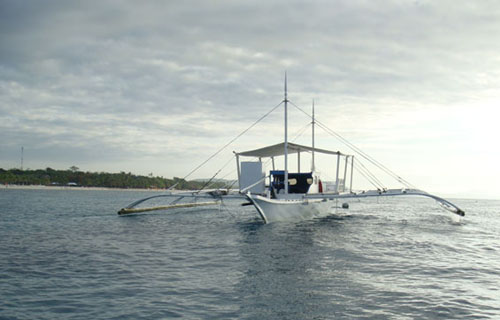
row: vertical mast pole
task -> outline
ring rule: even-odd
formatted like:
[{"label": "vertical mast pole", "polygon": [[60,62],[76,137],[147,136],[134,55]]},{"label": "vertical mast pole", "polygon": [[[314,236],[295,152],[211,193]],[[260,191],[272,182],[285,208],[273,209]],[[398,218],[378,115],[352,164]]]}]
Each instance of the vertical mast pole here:
[{"label": "vertical mast pole", "polygon": [[314,150],[315,146],[315,116],[314,103],[314,99],[312,102],[312,149],[313,147],[312,156],[311,171],[314,172],[315,170],[315,154]]},{"label": "vertical mast pole", "polygon": [[288,101],[287,96],[287,75],[285,71],[285,76],[284,97],[284,126],[285,124],[284,133],[284,163],[285,167],[284,178],[284,188],[285,194],[288,194],[288,133],[287,126],[288,122],[287,117],[287,105]]},{"label": "vertical mast pole", "polygon": [[24,148],[22,145],[21,150],[21,171],[23,171],[24,154]]}]

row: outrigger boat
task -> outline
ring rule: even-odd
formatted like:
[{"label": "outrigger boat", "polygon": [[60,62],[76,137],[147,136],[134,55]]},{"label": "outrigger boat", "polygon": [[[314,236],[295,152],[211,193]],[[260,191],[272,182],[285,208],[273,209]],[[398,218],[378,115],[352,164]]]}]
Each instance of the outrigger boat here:
[{"label": "outrigger boat", "polygon": [[[352,188],[354,161],[354,155],[349,155],[336,151],[332,151],[288,143],[287,152],[283,150],[286,143],[279,144],[255,150],[237,153],[239,190],[255,207],[262,219],[266,222],[298,220],[308,219],[328,214],[333,205],[333,201],[357,198],[401,196],[422,196],[431,198],[437,201],[445,208],[463,217],[465,212],[449,201],[421,190],[408,188],[390,189],[382,189],[354,192]],[[268,157],[274,162],[274,156],[285,156],[296,153],[299,160],[301,152],[319,153],[333,155],[337,158],[336,165],[336,179],[334,184],[327,190],[319,175],[314,170],[304,173],[299,172],[291,173],[286,170],[271,170],[269,175],[265,178],[262,173],[262,159]],[[259,158],[259,162],[240,162],[239,157],[254,157]],[[340,165],[342,157],[345,165],[343,179],[339,177]],[[346,176],[350,165],[350,183],[348,189],[346,183]],[[268,178],[268,185],[263,183]],[[288,186],[283,183],[288,180]],[[344,202],[344,208],[349,207]]]},{"label": "outrigger boat", "polygon": [[[460,216],[464,216],[465,212],[449,201],[415,188],[383,166],[349,143],[348,145],[366,159],[374,163],[402,183],[406,187],[394,189],[388,189],[381,187],[369,191],[353,191],[354,155],[315,147],[314,131],[316,123],[323,125],[315,120],[313,102],[312,123],[312,146],[299,145],[288,141],[288,113],[287,82],[285,77],[285,89],[284,99],[280,105],[284,104],[284,142],[277,144],[253,150],[241,152],[235,152],[239,188],[236,193],[229,190],[217,190],[176,193],[171,192],[142,199],[135,202],[120,210],[118,214],[123,215],[140,212],[220,204],[226,198],[245,198],[249,201],[242,205],[253,205],[264,222],[289,221],[309,219],[329,214],[337,202],[351,199],[372,197],[417,196],[429,197],[435,200],[448,210]],[[335,181],[328,183],[322,182],[320,175],[316,170],[315,163],[316,153],[335,157]],[[139,204],[159,197],[170,197],[175,199],[168,204],[161,206],[138,208]],[[301,172],[300,158],[303,153],[311,154],[311,164],[310,171]],[[297,155],[297,172],[289,172],[289,155]],[[275,157],[284,157],[284,168],[280,170],[275,167]],[[272,163],[272,168],[267,176],[264,172],[264,160],[269,159]],[[370,178],[371,173],[365,171],[369,180],[379,181],[374,177]],[[253,161],[240,161],[244,158],[253,158]],[[180,201],[190,199],[186,204]],[[348,204],[344,202],[343,207],[347,208]]]}]

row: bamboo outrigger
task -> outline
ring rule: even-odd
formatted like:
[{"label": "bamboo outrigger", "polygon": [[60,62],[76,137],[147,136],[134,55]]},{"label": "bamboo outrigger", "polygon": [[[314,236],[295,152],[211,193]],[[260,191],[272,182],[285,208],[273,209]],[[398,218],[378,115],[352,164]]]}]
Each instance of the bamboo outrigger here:
[{"label": "bamboo outrigger", "polygon": [[206,202],[200,202],[184,203],[168,205],[152,207],[138,208],[123,208],[117,213],[120,215],[133,214],[145,212],[164,210],[174,209],[181,208],[187,208],[205,206],[216,205],[220,204],[220,201],[208,201]]}]

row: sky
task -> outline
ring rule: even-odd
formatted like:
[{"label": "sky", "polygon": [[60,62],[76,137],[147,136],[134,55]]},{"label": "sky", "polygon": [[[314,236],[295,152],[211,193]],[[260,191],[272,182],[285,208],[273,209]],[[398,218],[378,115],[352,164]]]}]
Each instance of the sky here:
[{"label": "sky", "polygon": [[[167,177],[183,177],[282,101],[285,71],[288,79],[288,97],[294,104],[309,113],[314,99],[317,119],[418,188],[444,196],[472,198],[500,198],[500,153],[497,143],[500,94],[500,1],[359,1],[355,0],[305,1],[33,1],[0,0],[0,168],[8,169],[21,167],[21,147],[24,151],[23,167],[65,169],[75,165],[83,171],[128,172]],[[283,141],[283,106],[279,108],[188,178],[209,178],[225,165],[218,177],[235,178],[233,151],[244,151]],[[289,110],[289,134],[292,138],[306,128],[295,142],[310,145],[309,118],[292,105]],[[316,128],[316,147],[353,153],[324,130]],[[369,184],[355,172],[355,187],[370,188]],[[400,186],[388,180],[387,187]]]}]

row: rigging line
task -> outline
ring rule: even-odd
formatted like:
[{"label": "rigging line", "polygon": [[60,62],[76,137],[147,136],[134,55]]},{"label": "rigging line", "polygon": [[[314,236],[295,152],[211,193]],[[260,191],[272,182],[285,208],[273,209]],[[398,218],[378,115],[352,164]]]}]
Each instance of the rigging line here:
[{"label": "rigging line", "polygon": [[354,167],[357,171],[358,172],[372,185],[377,189],[379,190],[383,189],[373,181],[370,177],[366,175],[363,169],[359,167],[359,165],[355,163]]},{"label": "rigging line", "polygon": [[[336,137],[353,150],[358,153],[367,160],[384,171],[398,181],[403,183],[404,179],[400,177],[382,164],[367,154],[359,148],[353,144],[336,132],[329,128],[319,120],[316,120],[316,123],[326,131],[332,135]],[[292,102],[291,103],[292,105],[307,116],[312,117],[301,108],[296,105]]]},{"label": "rigging line", "polygon": [[378,168],[383,171],[397,181],[407,187],[413,187],[412,184],[407,181],[398,175],[376,160],[348,141],[337,133],[327,127],[323,123],[319,122],[318,123],[319,126],[331,134],[335,136],[349,147],[354,151],[358,153],[358,154]]},{"label": "rigging line", "polygon": [[[221,169],[217,171],[217,172],[203,187],[199,189],[196,193],[198,193],[207,187],[210,182],[233,160],[235,156],[233,156],[229,161],[224,164]],[[300,129],[298,133],[292,141],[293,142],[299,138],[311,124],[309,123]],[[268,158],[264,164],[264,166],[268,164],[271,161]],[[235,170],[231,171],[231,172],[224,176],[225,177],[230,174],[234,172]],[[281,103],[274,107],[277,108]],[[275,110],[273,109],[272,111],[268,113],[268,114]],[[230,185],[234,185],[234,181],[233,183]]]},{"label": "rigging line", "polygon": [[312,123],[308,123],[308,124],[304,126],[304,127],[300,129],[298,133],[291,141],[294,142],[300,137],[311,124]]},{"label": "rigging line", "polygon": [[412,184],[407,181],[398,175],[376,160],[354,145],[344,138],[339,134],[329,128],[325,125],[319,121],[317,121],[319,126],[326,131],[332,135],[336,137],[358,154],[378,168],[386,173],[394,179],[407,187],[413,187]]},{"label": "rigging line", "polygon": [[233,186],[238,180],[233,180],[231,184],[227,187],[228,190],[232,188]]},{"label": "rigging line", "polygon": [[376,186],[377,189],[380,189],[384,187],[378,181],[374,179],[372,174],[370,174],[366,167],[361,166],[359,163],[355,163],[353,168],[358,172],[362,174],[372,185]]},{"label": "rigging line", "polygon": [[[195,193],[197,193],[206,188],[208,185],[220,172],[222,170],[234,159],[234,155],[229,161],[224,164],[220,170],[211,178],[207,184],[206,184]],[[301,128],[296,136],[291,141],[293,142],[297,140],[305,131],[311,124],[312,123],[309,123],[302,128]],[[233,170],[224,176],[222,179],[235,172],[237,170]],[[264,162],[264,166],[265,166],[272,160],[268,159]],[[231,185],[232,186],[238,180],[234,180]]]},{"label": "rigging line", "polygon": [[222,169],[222,168],[220,169],[205,183],[200,189],[193,193],[197,194],[201,192],[207,185],[211,183],[214,178],[219,174]]},{"label": "rigging line", "polygon": [[378,188],[383,189],[385,189],[385,187],[383,183],[365,166],[362,162],[358,160],[356,164],[355,162],[355,167],[359,172],[364,171],[366,175],[368,175],[378,186]]},{"label": "rigging line", "polygon": [[235,141],[247,132],[257,124],[265,118],[281,105],[283,101],[277,105],[256,121],[250,126],[222,147],[207,159],[204,161],[190,172],[183,178],[184,180],[188,177],[195,172],[209,161],[212,159]]},{"label": "rigging line", "polygon": [[229,211],[229,210],[226,205],[225,205],[223,201],[221,201],[220,204],[220,206],[224,208],[226,212],[234,218],[235,218],[235,215]]},{"label": "rigging line", "polygon": [[378,179],[376,175],[371,172],[363,163],[363,162],[358,159],[357,163],[354,165],[357,165],[364,169],[367,174],[376,182],[377,182],[377,184],[383,188],[385,188],[384,184]]},{"label": "rigging line", "polygon": [[[233,155],[216,173],[201,189],[196,192],[199,192],[209,185],[212,181],[222,170],[226,168],[229,163],[236,157]],[[224,175],[223,179],[225,177]],[[214,181],[213,185],[215,183]]]},{"label": "rigging line", "polygon": [[328,127],[319,121],[318,120],[318,125],[323,129],[336,137],[345,144],[371,163],[378,168],[386,173],[397,181],[408,187],[412,184],[401,177],[379,162],[359,148],[357,147],[339,134]]},{"label": "rigging line", "polygon": [[[235,173],[236,170],[233,170],[229,172],[219,179],[223,179],[223,180],[228,176]],[[229,180],[229,182],[231,182],[230,188],[231,187],[233,187],[231,186],[239,180],[235,179],[233,180]],[[224,187],[227,188],[227,185]],[[215,183],[216,182],[212,183],[215,184]]]},{"label": "rigging line", "polygon": [[[413,185],[398,175],[376,160],[367,154],[359,148],[350,142],[339,134],[329,128],[321,122],[319,120],[315,120],[316,123],[326,131],[332,135],[336,136],[340,140],[350,148],[359,154],[367,160],[373,164],[378,167],[396,180],[401,183],[407,187],[415,188]],[[294,104],[293,102],[289,101],[292,105],[307,116],[313,118],[301,108]]]},{"label": "rigging line", "polygon": [[377,189],[380,189],[380,187],[376,185],[372,180],[371,182],[371,179],[364,174],[362,170],[359,170],[359,168],[356,168],[361,175],[372,185]]},{"label": "rigging line", "polygon": [[[222,188],[229,189],[239,180],[235,179],[232,179],[234,180],[228,180],[228,183],[232,183],[230,184],[225,183],[227,184]],[[220,178],[221,180],[225,180],[226,177],[230,175],[235,173],[236,170],[234,170],[229,172]],[[207,186],[208,189],[217,183],[218,182],[213,182],[211,185]]]},{"label": "rigging line", "polygon": [[[222,170],[235,158],[233,156],[215,175],[211,178],[209,182],[215,178],[218,174]],[[310,124],[309,124],[300,130],[302,131],[293,139],[290,141],[294,142],[301,136]],[[221,179],[225,179],[228,176],[234,173],[237,170],[232,170],[223,176]],[[215,182],[210,185],[205,185],[197,191],[197,193],[204,189],[208,187],[210,187],[215,184]],[[236,178],[235,180],[231,180],[231,184],[226,188],[229,189],[238,181]],[[264,166],[266,166],[271,160],[272,159],[268,159],[264,162]]]}]

